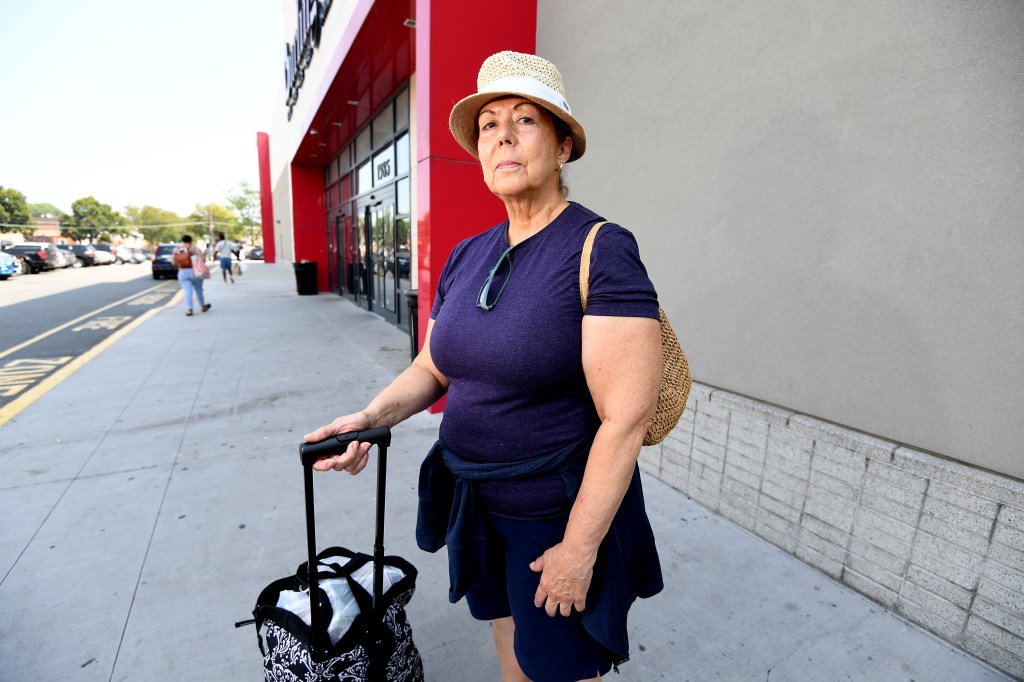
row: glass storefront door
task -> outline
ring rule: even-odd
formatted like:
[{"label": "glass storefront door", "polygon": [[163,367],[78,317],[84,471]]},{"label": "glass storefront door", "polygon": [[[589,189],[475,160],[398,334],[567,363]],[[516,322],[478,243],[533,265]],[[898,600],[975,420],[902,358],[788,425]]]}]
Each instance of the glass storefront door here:
[{"label": "glass storefront door", "polygon": [[403,88],[385,103],[325,167],[326,201],[328,220],[328,267],[333,289],[361,306],[400,326],[408,325],[407,300],[413,285],[412,241],[413,237],[409,116],[409,89]]},{"label": "glass storefront door", "polygon": [[334,242],[333,250],[329,241],[328,266],[332,274],[329,278],[329,282],[332,292],[339,293],[346,291],[351,291],[351,274],[348,261],[348,236],[350,232],[348,225],[351,218],[343,212],[335,216],[332,234]]},{"label": "glass storefront door", "polygon": [[350,291],[356,303],[365,305],[368,288],[368,269],[367,262],[369,255],[367,247],[368,235],[368,226],[372,219],[372,205],[361,201],[357,206],[354,218],[350,224],[351,233],[349,241],[350,248],[349,255],[349,267],[351,283]]},{"label": "glass storefront door", "polygon": [[340,293],[341,281],[340,283],[342,259],[341,255],[342,233],[339,226],[344,223],[344,216],[335,210],[328,215],[333,215],[333,229],[328,229],[327,254],[328,290],[334,293]]},{"label": "glass storefront door", "polygon": [[399,245],[393,192],[383,191],[357,202],[357,234],[353,234],[353,243],[358,244],[359,252],[358,256],[361,276],[355,291],[357,300],[364,304],[367,308],[394,323],[398,322],[399,313],[398,260]]}]

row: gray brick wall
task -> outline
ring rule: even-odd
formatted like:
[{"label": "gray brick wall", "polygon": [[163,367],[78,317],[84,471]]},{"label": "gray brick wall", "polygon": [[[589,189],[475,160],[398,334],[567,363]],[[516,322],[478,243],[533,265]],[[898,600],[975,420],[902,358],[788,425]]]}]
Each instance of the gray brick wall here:
[{"label": "gray brick wall", "polygon": [[913,622],[1016,677],[1024,678],[1024,483],[724,391],[695,383],[681,423],[661,445],[642,449],[641,468],[717,512]]}]

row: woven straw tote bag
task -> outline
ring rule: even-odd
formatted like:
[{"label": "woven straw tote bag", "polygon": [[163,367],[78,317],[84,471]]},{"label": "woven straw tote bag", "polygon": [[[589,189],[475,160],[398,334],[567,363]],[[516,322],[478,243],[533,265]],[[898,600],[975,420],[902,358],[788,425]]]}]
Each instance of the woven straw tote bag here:
[{"label": "woven straw tote bag", "polygon": [[[661,443],[677,424],[685,408],[691,385],[691,381],[688,363],[677,337],[663,309],[659,305],[663,367],[654,422],[645,435],[643,445],[647,446]],[[609,221],[597,222],[589,232],[582,250],[579,281],[582,309],[586,312],[589,289],[589,279],[590,261],[594,241],[600,228]]]}]

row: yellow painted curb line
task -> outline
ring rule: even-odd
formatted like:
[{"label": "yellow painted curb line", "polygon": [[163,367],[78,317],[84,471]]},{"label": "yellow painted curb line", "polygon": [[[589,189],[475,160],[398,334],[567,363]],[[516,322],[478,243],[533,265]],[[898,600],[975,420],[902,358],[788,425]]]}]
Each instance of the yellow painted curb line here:
[{"label": "yellow painted curb line", "polygon": [[[183,296],[180,289],[166,304],[151,309],[132,321],[49,376],[17,398],[0,409],[0,427],[5,424],[44,395],[131,331],[163,309],[174,305]],[[78,319],[55,329],[42,336],[53,333],[83,318]],[[89,315],[106,309],[102,308]]]}]

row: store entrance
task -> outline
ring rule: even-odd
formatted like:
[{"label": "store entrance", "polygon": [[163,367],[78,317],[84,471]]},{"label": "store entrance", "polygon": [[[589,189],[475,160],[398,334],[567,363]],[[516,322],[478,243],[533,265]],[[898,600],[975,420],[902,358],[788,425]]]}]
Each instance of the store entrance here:
[{"label": "store entrance", "polygon": [[345,239],[347,235],[346,222],[348,218],[343,212],[335,211],[333,221],[333,229],[328,230],[327,259],[328,279],[328,287],[331,292],[340,294],[344,291],[347,284],[344,280],[346,276]]},{"label": "store entrance", "polygon": [[395,216],[395,202],[393,189],[376,190],[373,195],[356,200],[356,219],[352,225],[352,256],[355,302],[396,324],[399,320],[399,288],[397,284],[397,254],[399,246]]}]

